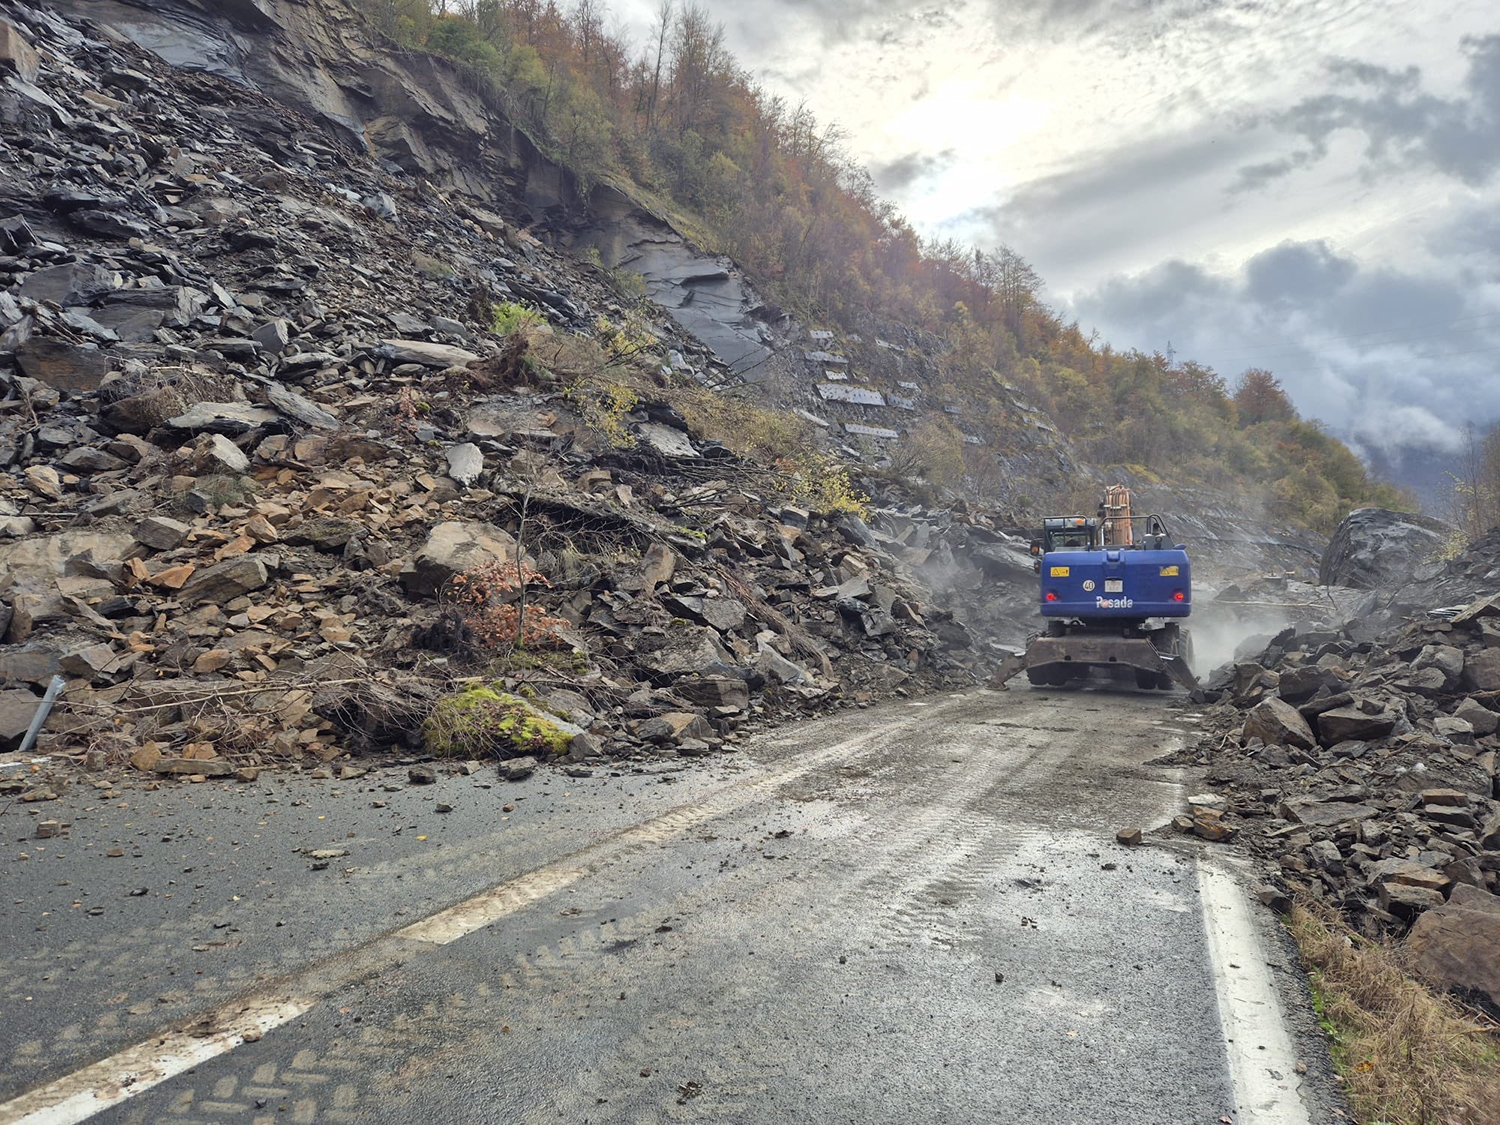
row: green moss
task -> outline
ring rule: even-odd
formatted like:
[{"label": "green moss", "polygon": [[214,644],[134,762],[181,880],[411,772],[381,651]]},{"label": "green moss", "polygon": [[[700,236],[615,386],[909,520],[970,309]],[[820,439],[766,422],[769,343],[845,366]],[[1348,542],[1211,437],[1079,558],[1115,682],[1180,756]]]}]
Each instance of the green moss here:
[{"label": "green moss", "polygon": [[522,698],[507,693],[498,686],[477,684],[439,701],[422,727],[425,749],[435,756],[453,758],[511,757],[522,755],[557,755],[567,752],[573,737]]}]

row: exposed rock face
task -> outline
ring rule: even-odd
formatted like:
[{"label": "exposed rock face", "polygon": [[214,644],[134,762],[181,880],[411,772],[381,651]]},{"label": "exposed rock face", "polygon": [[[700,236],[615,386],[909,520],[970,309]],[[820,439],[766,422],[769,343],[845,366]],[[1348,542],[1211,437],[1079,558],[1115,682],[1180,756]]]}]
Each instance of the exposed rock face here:
[{"label": "exposed rock face", "polygon": [[731,259],[699,252],[665,223],[646,213],[612,188],[600,187],[590,199],[594,220],[577,238],[579,245],[596,248],[607,266],[626,268],[644,277],[650,297],[671,311],[676,320],[711,348],[717,357],[741,378],[754,383],[770,376],[773,338],[762,318],[766,307]]},{"label": "exposed rock face", "polygon": [[1397,588],[1413,579],[1421,566],[1431,560],[1447,539],[1449,529],[1441,522],[1425,517],[1376,508],[1363,508],[1351,512],[1340,524],[1326,550],[1320,568],[1319,583],[1364,589]]}]

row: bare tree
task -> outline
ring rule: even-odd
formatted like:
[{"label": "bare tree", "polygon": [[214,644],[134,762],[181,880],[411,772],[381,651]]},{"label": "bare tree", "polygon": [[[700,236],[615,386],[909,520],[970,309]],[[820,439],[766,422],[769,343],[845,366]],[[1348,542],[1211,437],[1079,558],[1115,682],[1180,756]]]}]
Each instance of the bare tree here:
[{"label": "bare tree", "polygon": [[646,123],[648,134],[655,131],[659,115],[660,97],[667,42],[672,29],[674,10],[674,0],[659,0],[656,22],[653,27],[653,36],[655,40],[655,55],[646,110]]}]

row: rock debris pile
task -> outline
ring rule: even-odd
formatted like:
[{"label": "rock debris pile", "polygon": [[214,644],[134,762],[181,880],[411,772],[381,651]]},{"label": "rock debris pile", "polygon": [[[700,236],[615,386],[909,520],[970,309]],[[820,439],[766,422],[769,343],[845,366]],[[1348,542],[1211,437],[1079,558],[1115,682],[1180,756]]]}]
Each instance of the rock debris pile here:
[{"label": "rock debris pile", "polygon": [[[983,678],[986,663],[959,607],[934,602],[931,586],[964,604],[995,569],[1029,577],[1020,543],[979,512],[814,513],[777,491],[775,479],[697,433],[665,402],[637,402],[610,423],[625,439],[604,440],[583,401],[562,390],[545,361],[626,308],[602,272],[554,251],[502,216],[443,196],[397,169],[341,149],[291,111],[210,75],[173,70],[97,27],[8,3],[0,36],[0,747],[19,747],[50,684],[63,684],[35,750],[196,779],[275,762],[327,763],[343,754],[444,744],[454,753],[522,754],[543,742],[579,761],[705,754],[732,747],[744,728],[779,716]],[[660,314],[651,329],[679,367],[713,368],[710,351]],[[495,310],[523,308],[534,324],[502,333]],[[4,783],[33,798],[45,785]],[[523,626],[534,643],[511,647]]]},{"label": "rock debris pile", "polygon": [[[1492,592],[1460,607],[1439,608],[1381,627],[1387,609],[1371,609],[1343,627],[1296,625],[1285,628],[1263,650],[1222,670],[1209,686],[1223,695],[1208,716],[1209,734],[1188,757],[1205,766],[1215,792],[1197,799],[1179,827],[1218,839],[1234,834],[1266,862],[1263,901],[1284,908],[1294,893],[1315,896],[1339,910],[1368,935],[1403,934],[1419,968],[1440,981],[1500,1004],[1500,899],[1495,893],[1500,880],[1500,597]],[[1476,556],[1489,548],[1482,543],[1449,568],[1462,575],[1487,568]]]}]

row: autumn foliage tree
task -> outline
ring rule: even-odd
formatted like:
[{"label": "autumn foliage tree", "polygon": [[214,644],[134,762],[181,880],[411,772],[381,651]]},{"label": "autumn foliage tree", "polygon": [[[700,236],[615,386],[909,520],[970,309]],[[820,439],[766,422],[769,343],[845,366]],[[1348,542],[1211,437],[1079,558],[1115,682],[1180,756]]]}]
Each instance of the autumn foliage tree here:
[{"label": "autumn foliage tree", "polygon": [[1251,368],[1244,371],[1235,385],[1234,400],[1240,424],[1247,427],[1270,421],[1285,422],[1295,417],[1296,413],[1280,382],[1269,371],[1258,368]]}]

